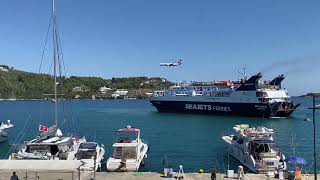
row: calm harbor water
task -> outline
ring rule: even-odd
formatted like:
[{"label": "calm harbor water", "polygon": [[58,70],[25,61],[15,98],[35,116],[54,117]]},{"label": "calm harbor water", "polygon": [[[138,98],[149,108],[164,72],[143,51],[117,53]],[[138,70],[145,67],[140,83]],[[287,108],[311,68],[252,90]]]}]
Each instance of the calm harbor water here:
[{"label": "calm harbor water", "polygon": [[[94,140],[105,145],[106,150],[105,161],[112,152],[112,144],[115,138],[114,131],[127,125],[142,129],[142,138],[147,141],[151,148],[146,161],[146,165],[140,170],[145,171],[161,171],[164,153],[167,155],[169,163],[177,170],[179,164],[183,164],[185,172],[196,171],[201,168],[209,170],[213,167],[223,170],[227,168],[228,160],[231,168],[235,168],[240,164],[234,158],[228,158],[221,136],[232,132],[232,127],[237,124],[246,123],[255,126],[262,125],[271,128],[275,130],[274,140],[277,147],[281,148],[285,155],[298,155],[304,157],[308,160],[307,170],[312,170],[313,147],[312,140],[312,122],[303,121],[307,116],[311,119],[312,111],[307,109],[311,104],[311,98],[295,98],[294,101],[302,104],[296,112],[289,118],[271,119],[233,117],[158,113],[148,101],[144,100],[77,100],[67,101],[60,108],[60,113],[66,115],[59,117],[59,122],[64,132],[75,132],[79,136],[85,136],[89,140]],[[11,144],[22,142],[36,136],[39,123],[49,125],[53,122],[51,105],[53,104],[49,101],[0,101],[0,120],[3,121],[10,119],[16,126],[11,130],[9,141],[0,145],[0,154],[1,158],[6,158],[7,152]],[[319,131],[320,122],[316,125]],[[317,112],[317,116],[320,117],[320,112]],[[319,138],[316,143],[319,144]],[[320,144],[318,150],[320,153]]]}]

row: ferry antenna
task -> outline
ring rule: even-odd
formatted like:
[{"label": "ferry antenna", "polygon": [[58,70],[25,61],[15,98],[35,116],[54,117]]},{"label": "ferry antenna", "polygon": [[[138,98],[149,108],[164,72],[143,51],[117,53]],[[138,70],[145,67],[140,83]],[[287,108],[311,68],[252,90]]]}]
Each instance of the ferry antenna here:
[{"label": "ferry antenna", "polygon": [[247,79],[246,70],[247,69],[245,64],[241,69],[242,71],[242,73],[239,69],[238,72],[241,76],[242,74],[243,79],[246,80]]}]

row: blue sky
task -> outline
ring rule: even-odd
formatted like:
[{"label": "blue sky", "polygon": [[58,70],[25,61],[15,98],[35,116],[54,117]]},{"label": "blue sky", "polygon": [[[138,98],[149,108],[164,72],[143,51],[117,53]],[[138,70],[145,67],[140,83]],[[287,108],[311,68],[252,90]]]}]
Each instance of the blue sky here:
[{"label": "blue sky", "polygon": [[[319,71],[320,67],[320,1],[269,0],[265,1],[248,0],[244,1],[228,0],[222,1],[204,0],[198,1],[176,0],[56,0],[58,22],[63,45],[64,59],[68,75],[112,77],[137,76],[163,76],[173,81],[182,80],[208,80],[235,79],[239,78],[238,69],[246,64],[249,74],[264,71],[267,78],[271,78],[278,74],[287,72],[287,78],[284,83],[290,94],[295,95],[311,91],[320,91]],[[38,72],[42,50],[50,17],[51,5],[50,0],[1,0],[0,5],[0,64],[5,64],[23,70]],[[174,61],[181,58],[185,64],[176,68],[161,68],[158,63]],[[47,50],[46,55],[48,65],[51,54]],[[268,71],[264,69],[273,66]]]}]

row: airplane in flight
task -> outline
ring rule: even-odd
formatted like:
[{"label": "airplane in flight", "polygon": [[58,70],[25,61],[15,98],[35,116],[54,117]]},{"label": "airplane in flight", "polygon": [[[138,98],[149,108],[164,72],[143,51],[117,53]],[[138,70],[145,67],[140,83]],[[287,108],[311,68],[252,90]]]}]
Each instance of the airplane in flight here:
[{"label": "airplane in flight", "polygon": [[180,59],[179,61],[170,63],[160,63],[160,66],[172,67],[173,66],[180,66],[182,64],[182,60]]}]

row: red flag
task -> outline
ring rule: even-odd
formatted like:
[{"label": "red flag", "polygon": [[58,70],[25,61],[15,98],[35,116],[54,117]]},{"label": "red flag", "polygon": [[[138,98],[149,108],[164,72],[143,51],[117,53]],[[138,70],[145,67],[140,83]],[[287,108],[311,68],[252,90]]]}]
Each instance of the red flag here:
[{"label": "red flag", "polygon": [[48,127],[44,125],[39,125],[39,131],[42,132],[47,132],[48,131]]}]

